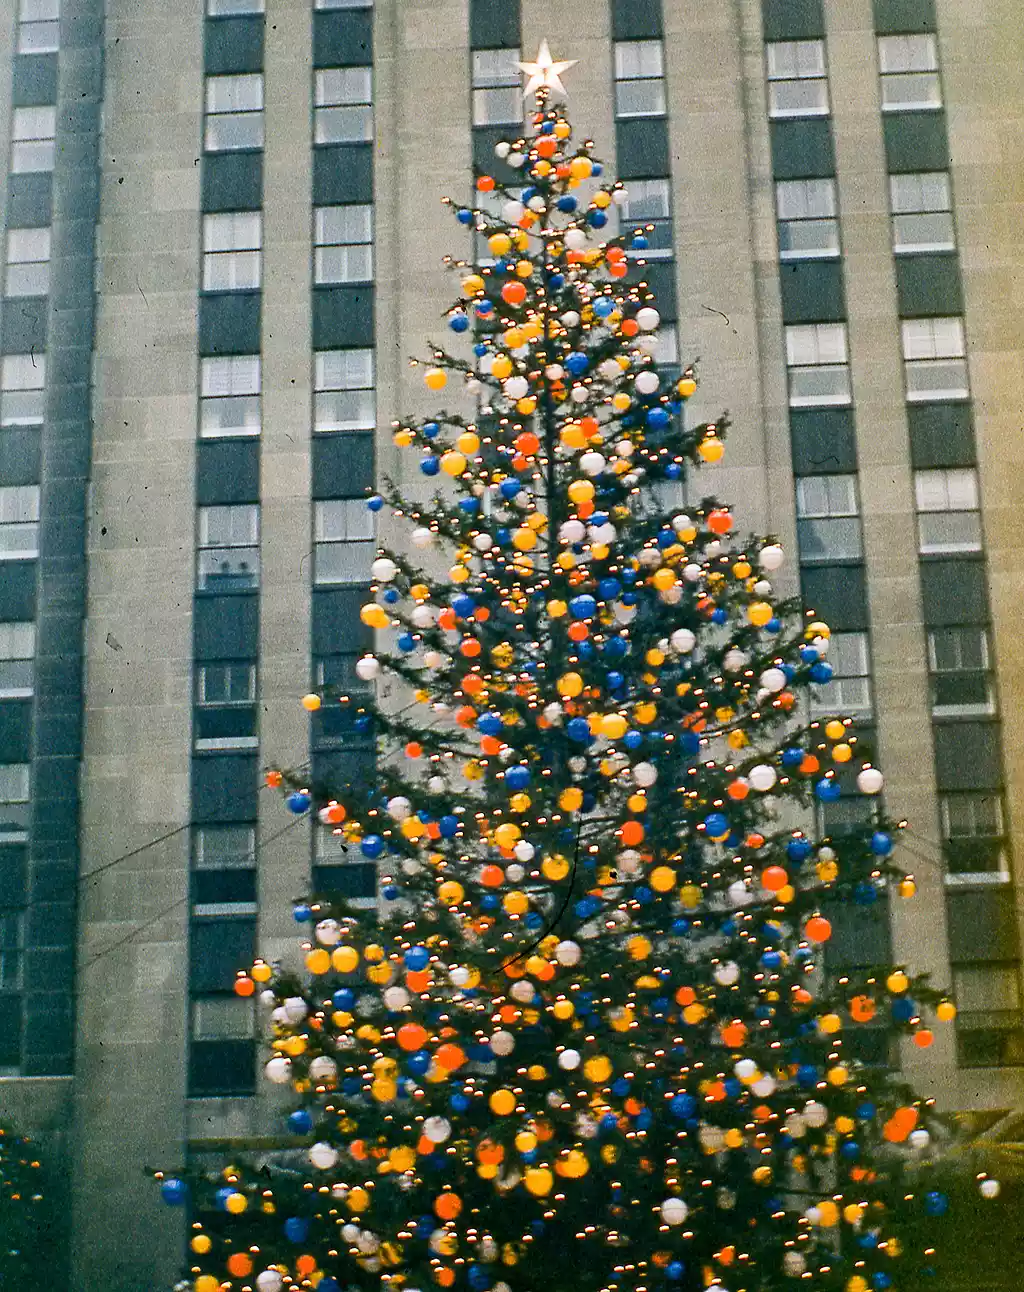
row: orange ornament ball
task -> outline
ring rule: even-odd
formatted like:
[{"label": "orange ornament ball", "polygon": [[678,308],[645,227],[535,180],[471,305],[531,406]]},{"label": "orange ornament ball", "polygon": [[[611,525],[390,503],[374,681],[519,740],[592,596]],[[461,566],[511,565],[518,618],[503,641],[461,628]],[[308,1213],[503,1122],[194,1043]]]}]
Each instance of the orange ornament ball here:
[{"label": "orange ornament ball", "polygon": [[778,892],[789,882],[788,872],[782,866],[769,866],[762,872],[761,881],[763,887],[770,892]]},{"label": "orange ornament ball", "polygon": [[626,821],[621,828],[620,835],[623,844],[629,847],[633,847],[639,844],[644,838],[644,828],[640,822],[636,821]]},{"label": "orange ornament ball", "polygon": [[405,747],[405,753],[408,758],[413,759],[419,759],[423,753],[422,745],[414,741],[409,741]]},{"label": "orange ornament ball", "polygon": [[498,887],[503,883],[505,878],[503,869],[496,865],[490,864],[482,867],[480,874],[480,882],[486,887]]},{"label": "orange ornament ball", "polygon": [[282,772],[275,770],[271,770],[266,774],[265,781],[267,786],[271,788],[279,788],[283,780]]},{"label": "orange ornament ball", "polygon": [[727,534],[731,529],[734,521],[728,510],[722,508],[718,508],[711,511],[707,517],[707,526],[713,533],[721,535]]},{"label": "orange ornament ball", "polygon": [[849,1010],[852,1018],[858,1022],[868,1022],[873,1018],[876,1012],[876,1003],[872,997],[865,995],[857,995],[852,998],[849,1004]]},{"label": "orange ornament ball", "polygon": [[435,1058],[440,1067],[449,1072],[455,1071],[466,1062],[466,1055],[459,1045],[451,1043],[445,1043],[438,1048],[435,1054]]},{"label": "orange ornament ball", "polygon": [[828,941],[832,933],[832,926],[829,920],[822,916],[812,916],[807,922],[804,928],[805,934],[809,940],[819,944]]},{"label": "orange ornament ball", "polygon": [[914,1044],[922,1049],[930,1047],[934,1041],[934,1035],[932,1031],[928,1029],[920,1029],[914,1033],[913,1038]]},{"label": "orange ornament ball", "polygon": [[527,289],[523,283],[516,281],[511,281],[504,284],[501,290],[501,295],[505,303],[513,307],[521,306],[525,302],[527,294]]},{"label": "orange ornament ball", "polygon": [[481,175],[476,182],[477,190],[481,192],[490,192],[494,191],[496,184],[493,177],[485,175]]},{"label": "orange ornament ball", "polygon": [[245,974],[236,978],[234,982],[233,987],[235,994],[240,997],[245,998],[252,996],[255,990],[255,984],[253,980]]},{"label": "orange ornament ball", "polygon": [[435,1213],[441,1220],[455,1220],[462,1211],[462,1199],[454,1193],[443,1193],[435,1199],[434,1208]]},{"label": "orange ornament ball", "polygon": [[236,1277],[244,1277],[253,1271],[253,1261],[248,1254],[243,1252],[231,1253],[227,1260],[226,1266],[229,1273]]},{"label": "orange ornament ball", "polygon": [[428,1032],[418,1023],[405,1023],[397,1030],[397,1040],[400,1047],[406,1051],[411,1052],[421,1049],[428,1037]]}]

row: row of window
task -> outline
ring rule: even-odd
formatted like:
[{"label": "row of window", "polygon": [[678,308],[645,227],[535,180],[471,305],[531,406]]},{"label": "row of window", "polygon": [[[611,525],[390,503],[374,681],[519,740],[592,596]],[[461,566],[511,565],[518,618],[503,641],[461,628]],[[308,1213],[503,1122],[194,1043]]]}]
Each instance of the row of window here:
[{"label": "row of window", "polygon": [[[966,345],[962,317],[902,319],[901,334],[907,401],[912,402],[963,400],[969,397]],[[787,364],[789,375],[789,405],[794,408],[848,405],[852,403],[846,324],[838,322],[786,326],[785,332]]]},{"label": "row of window", "polygon": [[[265,12],[265,0],[207,0],[206,8],[207,17],[225,17],[261,14]],[[314,0],[313,9],[320,10],[367,9],[373,8],[373,0]]]},{"label": "row of window", "polygon": [[[955,250],[955,241],[949,173],[943,171],[891,175],[889,179],[892,220],[893,251],[900,255],[925,252],[942,252]],[[776,210],[778,222],[780,260],[836,258],[840,255],[840,242],[836,185],[833,177],[780,181],[776,183]]]},{"label": "row of window", "polygon": [[[766,47],[769,117],[776,120],[828,116],[830,111],[824,40],[819,40],[769,42]],[[877,37],[882,109],[885,113],[894,112],[933,110],[942,106],[936,38],[933,34],[893,35]]]},{"label": "row of window", "polygon": [[[264,79],[262,73],[207,76],[206,81],[206,104],[204,148],[209,153],[260,150],[264,144]],[[318,144],[367,142],[373,139],[372,75],[370,66],[320,70],[315,73],[314,142]]]},{"label": "row of window", "polygon": [[[314,207],[314,282],[318,285],[370,282],[373,277],[373,208],[369,203]],[[216,292],[257,290],[261,285],[262,217],[260,211],[210,213],[203,217],[203,248],[202,287],[204,291]],[[38,293],[21,290],[20,295]],[[49,242],[47,230],[46,251],[48,256]]]}]

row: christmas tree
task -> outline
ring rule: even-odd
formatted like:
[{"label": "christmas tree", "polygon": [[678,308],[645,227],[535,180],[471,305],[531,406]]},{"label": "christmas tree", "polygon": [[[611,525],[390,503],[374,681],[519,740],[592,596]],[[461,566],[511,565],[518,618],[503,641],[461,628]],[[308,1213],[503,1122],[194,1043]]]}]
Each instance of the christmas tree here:
[{"label": "christmas tree", "polygon": [[19,1134],[9,1125],[0,1122],[0,1289],[27,1287],[45,1259],[51,1271],[58,1251],[55,1229],[55,1219],[44,1180],[44,1171],[33,1142],[27,1137]]},{"label": "christmas tree", "polygon": [[[860,1292],[907,1286],[932,1264],[926,1222],[947,1206],[927,1175],[938,1124],[932,1110],[861,1042],[881,1031],[930,1044],[926,1010],[949,1020],[954,1006],[899,965],[846,973],[829,967],[830,911],[914,889],[894,860],[894,828],[879,809],[882,780],[844,716],[810,721],[807,695],[830,680],[829,628],[772,586],[785,554],[771,537],[738,543],[730,510],[714,498],[672,506],[672,487],[722,455],[727,422],[686,426],[693,372],[669,377],[656,363],[659,316],[644,279],[645,228],[619,227],[624,186],[609,181],[554,99],[560,69],[544,51],[531,69],[537,104],[525,136],[499,145],[500,171],[517,182],[477,177],[478,204],[452,209],[487,248],[481,263],[452,261],[462,288],[446,319],[465,355],[436,347],[423,375],[430,391],[450,391],[452,408],[395,425],[395,436],[444,487],[427,503],[388,488],[368,506],[391,509],[418,549],[446,553],[447,575],[428,573],[405,553],[381,550],[361,620],[379,634],[358,675],[397,679],[407,705],[327,690],[303,698],[308,711],[333,707],[376,741],[378,769],[372,785],[317,785],[283,770],[269,775],[294,814],[310,812],[356,856],[379,863],[380,908],[368,915],[324,894],[300,902],[294,915],[307,929],[301,974],[257,960],[235,983],[269,1007],[273,1037],[264,1075],[293,1094],[287,1122],[297,1148],[208,1178],[160,1177],[166,1201],[195,1207],[188,1286],[200,1291],[297,1287],[510,1292],[576,1288],[604,1292],[762,1291],[799,1286]],[[835,841],[818,835],[814,807],[847,791],[864,795],[866,826]]]}]

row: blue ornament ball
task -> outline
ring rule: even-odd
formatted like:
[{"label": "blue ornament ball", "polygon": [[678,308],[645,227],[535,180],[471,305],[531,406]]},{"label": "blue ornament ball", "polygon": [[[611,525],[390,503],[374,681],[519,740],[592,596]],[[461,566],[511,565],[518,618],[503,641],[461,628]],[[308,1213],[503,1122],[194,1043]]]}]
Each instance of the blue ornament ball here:
[{"label": "blue ornament ball", "polygon": [[163,1202],[170,1206],[184,1206],[188,1196],[188,1188],[185,1182],[175,1177],[164,1181],[161,1186],[161,1197]]}]

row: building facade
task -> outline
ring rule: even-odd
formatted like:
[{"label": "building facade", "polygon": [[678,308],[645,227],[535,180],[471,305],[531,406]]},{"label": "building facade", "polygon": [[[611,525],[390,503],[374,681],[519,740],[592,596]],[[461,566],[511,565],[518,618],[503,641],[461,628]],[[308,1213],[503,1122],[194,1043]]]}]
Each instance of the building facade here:
[{"label": "building facade", "polygon": [[[949,0],[162,0],[0,0],[0,170],[4,219],[0,347],[0,1114],[49,1137],[70,1181],[70,1287],[125,1292],[168,1286],[184,1260],[182,1214],[161,1207],[143,1172],[278,1131],[274,1101],[258,1086],[256,1020],[230,986],[257,946],[270,959],[293,952],[292,900],[312,882],[373,902],[373,868],[347,862],[260,788],[270,762],[353,779],[373,763],[357,736],[296,703],[310,684],[360,684],[353,664],[366,645],[356,614],[376,541],[362,501],[378,472],[408,473],[390,440],[390,419],[430,407],[409,357],[423,354],[454,291],[440,260],[472,250],[439,198],[469,199],[475,168],[498,174],[493,144],[523,120],[519,61],[548,39],[556,57],[579,60],[566,78],[575,122],[631,190],[624,218],[651,227],[644,273],[659,295],[665,363],[702,359],[696,418],[729,409],[734,431],[709,488],[736,503],[741,525],[783,538],[806,602],[834,627],[837,676],[827,703],[853,714],[876,736],[890,811],[907,818],[903,857],[919,883],[915,901],[845,913],[834,952],[853,965],[889,953],[955,988],[961,1015],[930,1049],[901,1056],[913,1079],[948,1108],[1014,1115],[1024,1103],[1020,893],[1024,874],[1024,637],[1019,630],[1024,581],[1016,537],[1024,490],[1016,459],[1023,425],[1024,28],[1013,0],[964,7]],[[834,804],[822,827],[840,834],[853,800]]]}]

